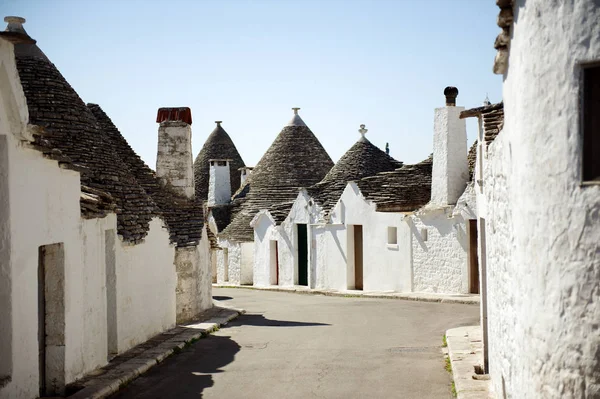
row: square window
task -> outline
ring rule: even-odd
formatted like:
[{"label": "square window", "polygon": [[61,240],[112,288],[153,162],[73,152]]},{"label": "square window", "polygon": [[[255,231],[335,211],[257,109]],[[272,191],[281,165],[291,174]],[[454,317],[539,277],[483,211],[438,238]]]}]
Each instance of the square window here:
[{"label": "square window", "polygon": [[595,65],[583,66],[582,95],[582,180],[587,181],[600,182],[600,63]]},{"label": "square window", "polygon": [[387,243],[390,244],[397,244],[397,228],[395,227],[388,227],[388,239]]}]

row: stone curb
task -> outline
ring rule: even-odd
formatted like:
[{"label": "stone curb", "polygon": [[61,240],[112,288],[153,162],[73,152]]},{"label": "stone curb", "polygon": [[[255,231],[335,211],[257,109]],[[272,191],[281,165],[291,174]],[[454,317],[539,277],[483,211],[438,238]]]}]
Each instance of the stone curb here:
[{"label": "stone curb", "polygon": [[[491,389],[491,381],[488,379],[474,379],[475,371],[474,367],[482,365],[483,357],[482,331],[480,326],[467,326],[447,330],[446,335],[448,354],[451,364],[457,399],[486,399],[495,398]],[[485,378],[488,376],[480,376]]]},{"label": "stone curb", "polygon": [[155,347],[147,349],[139,355],[120,364],[106,373],[90,380],[86,383],[84,388],[69,397],[75,399],[89,398],[94,399],[105,398],[115,393],[133,380],[175,353],[177,353],[187,345],[213,332],[245,312],[243,309],[238,309],[220,304],[219,307],[228,314],[211,318],[207,321],[183,326],[187,329],[166,340]]},{"label": "stone curb", "polygon": [[213,284],[214,288],[227,288],[248,289],[264,291],[283,292],[310,295],[319,295],[339,297],[361,297],[379,299],[396,299],[418,301],[476,305],[480,305],[480,295],[463,295],[441,294],[419,293],[396,293],[392,292],[388,293],[374,292],[347,291],[321,290],[296,287],[278,287],[274,286],[268,287],[258,287],[246,285],[235,285]]}]

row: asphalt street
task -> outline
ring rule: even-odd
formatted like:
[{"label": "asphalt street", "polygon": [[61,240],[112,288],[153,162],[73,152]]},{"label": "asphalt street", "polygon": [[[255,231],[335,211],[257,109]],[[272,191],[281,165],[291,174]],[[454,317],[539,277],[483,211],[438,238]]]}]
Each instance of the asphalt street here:
[{"label": "asphalt street", "polygon": [[446,304],[400,300],[341,297],[220,288],[213,290],[213,297],[234,306],[246,309],[247,313],[165,361],[128,385],[112,398],[401,398],[406,399],[451,398],[451,376],[446,372],[441,348],[443,333],[449,328],[478,324],[479,308],[474,305]]}]

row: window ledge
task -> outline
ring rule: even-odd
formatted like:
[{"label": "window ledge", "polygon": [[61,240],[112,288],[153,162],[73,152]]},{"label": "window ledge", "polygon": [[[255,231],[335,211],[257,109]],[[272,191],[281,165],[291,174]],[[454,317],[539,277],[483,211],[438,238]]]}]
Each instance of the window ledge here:
[{"label": "window ledge", "polygon": [[398,249],[399,247],[399,245],[397,244],[388,244],[390,243],[386,244],[387,248],[390,249]]},{"label": "window ledge", "polygon": [[600,180],[592,180],[590,181],[584,181],[580,183],[581,188],[582,187],[591,186],[596,186],[600,185]]}]

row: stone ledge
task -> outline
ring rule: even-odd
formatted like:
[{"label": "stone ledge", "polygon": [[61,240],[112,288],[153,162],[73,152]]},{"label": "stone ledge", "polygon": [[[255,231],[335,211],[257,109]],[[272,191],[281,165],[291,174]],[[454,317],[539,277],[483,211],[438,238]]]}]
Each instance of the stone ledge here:
[{"label": "stone ledge", "polygon": [[258,287],[245,285],[212,284],[216,288],[227,288],[250,289],[266,291],[283,292],[312,295],[319,295],[343,297],[360,297],[380,299],[396,299],[431,302],[450,303],[480,305],[480,296],[475,294],[449,294],[427,293],[413,292],[409,293],[387,292],[362,291],[354,290],[343,290],[345,291],[311,289],[304,286],[293,286],[289,287],[273,286]]},{"label": "stone ledge", "polygon": [[[127,360],[117,364],[112,364],[114,360],[99,370],[93,372],[94,376],[85,378],[75,384],[84,387],[69,397],[75,399],[91,398],[96,399],[105,398],[113,394],[125,385],[158,364],[190,343],[216,330],[246,311],[220,305],[210,310],[210,318],[204,321],[199,321],[195,323],[176,327],[159,335],[171,337],[161,341],[157,340],[156,344],[140,352],[132,347],[133,356]],[[147,345],[155,339],[151,339],[143,345]],[[127,351],[120,356],[127,357]]]},{"label": "stone ledge", "polygon": [[495,398],[491,389],[491,384],[490,380],[480,379],[473,378],[475,374],[474,367],[483,363],[483,354],[482,331],[480,326],[469,326],[451,329],[446,331],[446,340],[448,347],[448,355],[450,359],[456,392],[457,394],[457,399],[490,399]]}]

